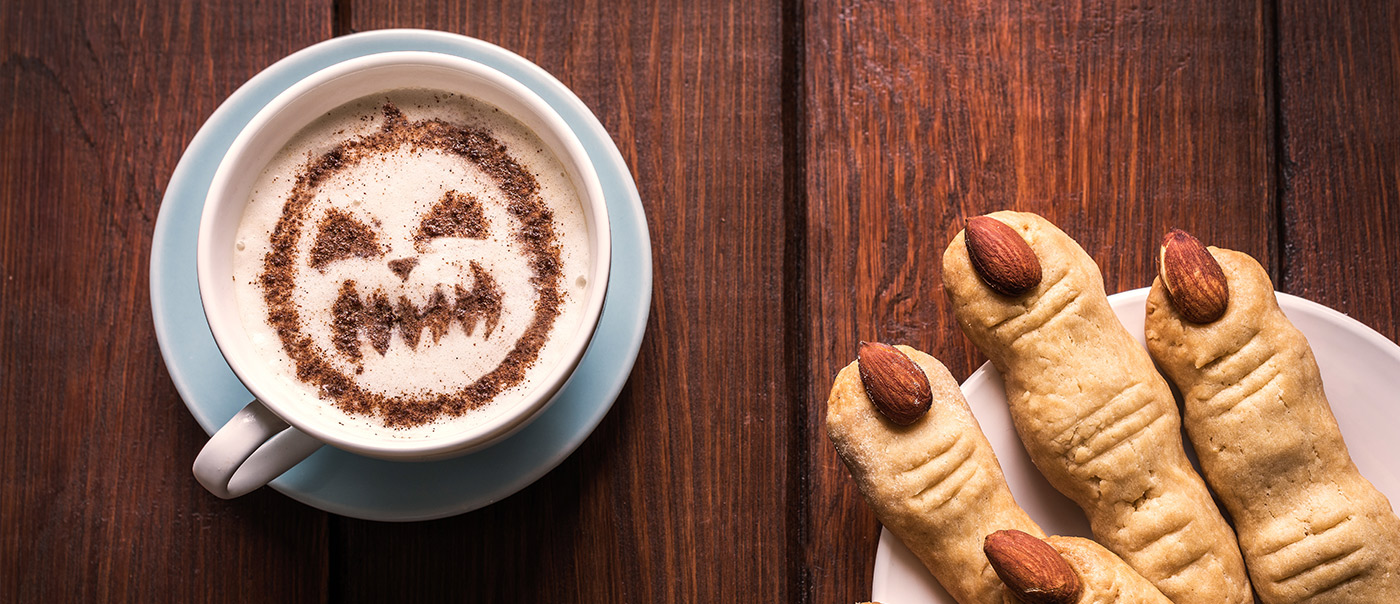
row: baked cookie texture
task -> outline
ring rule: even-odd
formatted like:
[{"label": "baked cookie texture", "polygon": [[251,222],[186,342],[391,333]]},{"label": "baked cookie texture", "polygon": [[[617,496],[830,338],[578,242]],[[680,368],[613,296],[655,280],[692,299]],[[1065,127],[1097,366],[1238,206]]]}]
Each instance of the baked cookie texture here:
[{"label": "baked cookie texture", "polygon": [[1098,266],[1072,238],[1038,215],[1004,211],[989,215],[1017,230],[1038,257],[1044,274],[1040,284],[1018,297],[994,292],[977,275],[969,257],[964,233],[957,234],[942,259],[944,288],[962,330],[1002,373],[1013,423],[1033,462],[1055,488],[1077,503],[1086,513],[1096,540],[1121,557],[1177,604],[1254,602],[1235,536],[1186,456],[1180,434],[1180,418],[1173,395],[1146,352],[1120,323],[1108,302]]},{"label": "baked cookie texture", "polygon": [[[900,426],[886,419],[869,399],[859,376],[857,361],[840,370],[829,395],[826,419],[828,435],[875,515],[918,557],[959,604],[1019,604],[997,576],[982,549],[986,536],[999,530],[1015,529],[1045,539],[1042,529],[1015,503],[995,454],[972,413],[955,379],[938,360],[908,346],[897,346],[928,376],[934,401],[929,412],[909,426]],[[1080,604],[1134,603],[1159,604],[1170,602],[1155,587],[1115,555],[1090,540],[1071,537],[1051,537],[1046,539],[1074,568],[1085,588]]]},{"label": "baked cookie texture", "polygon": [[1400,522],[1386,497],[1361,476],[1350,457],[1323,389],[1320,373],[1307,340],[1282,314],[1266,271],[1247,254],[1212,247],[1208,249],[1224,271],[1230,292],[1230,304],[1222,318],[1206,325],[1185,322],[1171,304],[1160,278],[1153,285],[1147,303],[1146,333],[1149,352],[1182,393],[1186,426],[1205,476],[1231,514],[1260,600],[1267,604],[1400,602]]},{"label": "baked cookie texture", "polygon": [[[1116,603],[1171,604],[1170,600],[1153,585],[1114,554],[1096,542],[1078,537],[1052,536],[1045,539],[1069,564],[1080,578],[1084,590],[1077,604],[1112,604]],[[1020,604],[1016,600],[1008,598],[1007,604]]]},{"label": "baked cookie texture", "polygon": [[827,434],[877,517],[919,558],[945,589],[961,604],[1004,604],[1004,586],[981,549],[986,535],[1002,529],[1016,529],[1043,539],[1044,533],[1014,501],[994,453],[962,395],[958,383],[941,363],[932,357],[907,346],[897,346],[923,370],[931,386],[934,402],[929,412],[908,426],[900,426],[886,419],[869,399],[859,377],[858,362],[852,362],[838,373],[828,399],[826,421]]}]

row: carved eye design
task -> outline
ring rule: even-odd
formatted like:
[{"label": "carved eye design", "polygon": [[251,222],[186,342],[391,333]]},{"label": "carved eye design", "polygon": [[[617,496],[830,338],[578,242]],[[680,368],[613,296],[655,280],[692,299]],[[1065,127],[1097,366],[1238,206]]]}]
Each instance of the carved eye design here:
[{"label": "carved eye design", "polygon": [[372,258],[381,256],[383,252],[376,234],[370,227],[350,214],[335,208],[329,208],[318,224],[314,242],[309,254],[309,265],[314,268],[323,272],[328,264],[351,257]]},{"label": "carved eye design", "polygon": [[[351,214],[333,207],[328,209],[318,224],[308,261],[311,267],[323,272],[329,264],[352,257],[375,258],[383,256],[387,251],[381,244],[375,230]],[[489,235],[489,225],[479,200],[469,194],[449,190],[423,217],[413,236],[420,253],[429,240],[444,237],[486,239]],[[418,259],[404,258],[388,262],[392,271],[405,280]]]},{"label": "carved eye design", "polygon": [[481,203],[473,196],[449,190],[424,216],[414,236],[415,244],[421,245],[434,238],[445,237],[484,239],[488,236],[489,224],[484,215]]}]

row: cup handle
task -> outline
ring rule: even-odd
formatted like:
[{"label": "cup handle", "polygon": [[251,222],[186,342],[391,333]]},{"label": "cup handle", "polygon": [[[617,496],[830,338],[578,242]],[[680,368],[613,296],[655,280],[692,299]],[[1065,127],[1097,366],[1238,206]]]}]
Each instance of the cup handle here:
[{"label": "cup handle", "polygon": [[318,450],[324,443],[289,425],[258,401],[254,399],[211,437],[194,462],[193,472],[199,483],[212,493],[223,499],[231,499],[248,493],[268,483]]}]

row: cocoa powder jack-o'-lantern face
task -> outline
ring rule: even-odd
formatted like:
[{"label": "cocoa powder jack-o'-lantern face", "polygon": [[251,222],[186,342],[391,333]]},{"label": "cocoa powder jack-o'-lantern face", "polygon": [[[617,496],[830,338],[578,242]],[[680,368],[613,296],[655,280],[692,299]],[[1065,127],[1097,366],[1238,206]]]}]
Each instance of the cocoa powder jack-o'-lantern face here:
[{"label": "cocoa powder jack-o'-lantern face", "polygon": [[[363,373],[363,338],[382,357],[396,341],[416,351],[425,330],[436,345],[455,323],[462,328],[466,336],[473,336],[479,323],[485,323],[484,337],[489,339],[502,314],[502,294],[490,272],[475,259],[467,260],[468,272],[461,259],[482,256],[482,250],[474,250],[460,242],[439,242],[436,247],[451,246],[468,247],[455,253],[441,253],[434,248],[435,240],[448,238],[486,241],[489,223],[477,198],[449,190],[425,215],[412,234],[411,255],[393,254],[393,243],[383,243],[378,231],[387,225],[375,219],[376,228],[333,204],[324,210],[308,253],[308,264],[323,276],[338,264],[354,273],[340,277],[335,300],[329,307],[331,319],[331,343],[338,352],[355,363],[356,374]],[[426,284],[410,279],[425,257],[439,266]],[[328,289],[324,285],[299,288],[310,297],[323,298]],[[491,249],[485,251],[498,260],[518,259],[508,250]],[[362,293],[360,282],[368,282],[371,289]],[[316,280],[316,274],[306,273],[302,280]],[[394,284],[385,269],[403,284]],[[315,301],[309,304],[313,307],[326,306]],[[445,267],[447,280],[442,279]]]},{"label": "cocoa powder jack-o'-lantern face", "polygon": [[411,427],[478,408],[523,380],[526,370],[535,362],[560,311],[561,263],[551,212],[539,198],[537,182],[489,132],[432,120],[409,122],[393,105],[385,104],[381,129],[350,139],[308,160],[298,175],[272,235],[260,278],[269,320],[302,381],[315,385],[324,397],[349,413],[376,415],[389,427]]}]

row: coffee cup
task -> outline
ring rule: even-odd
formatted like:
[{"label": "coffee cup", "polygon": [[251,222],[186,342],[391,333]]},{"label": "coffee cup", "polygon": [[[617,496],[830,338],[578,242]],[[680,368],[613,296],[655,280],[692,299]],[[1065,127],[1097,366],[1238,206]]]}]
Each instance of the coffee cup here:
[{"label": "coffee cup", "polygon": [[[610,237],[606,206],[596,171],[574,132],[548,104],[510,76],[471,60],[432,52],[386,52],[340,62],[298,81],[258,112],[236,138],[215,173],[200,221],[196,262],[202,307],[219,351],[254,399],[211,437],[192,467],[198,481],[218,497],[236,497],[263,486],[325,445],[384,460],[427,461],[463,455],[501,441],[536,417],[562,392],[586,350],[601,313],[610,263]],[[463,126],[426,114],[420,119],[395,105],[395,99],[428,99],[484,115],[487,123],[518,124],[527,135]],[[306,130],[338,132],[328,116],[352,115],[367,98],[376,103],[372,133],[302,144]],[[271,181],[282,185],[267,242],[248,242],[244,215]],[[567,191],[576,198],[577,215],[562,217],[543,192]],[[440,180],[448,173],[485,187],[473,194]],[[412,218],[384,220],[366,212],[379,209]],[[275,174],[276,161],[299,167],[296,174]],[[541,146],[528,152],[504,142],[520,140]],[[534,155],[556,160],[532,172]],[[360,165],[374,176],[341,177]],[[318,194],[330,182],[341,182],[344,191]],[[424,198],[414,210],[400,208],[415,194]],[[409,164],[426,155],[435,163]]]}]

